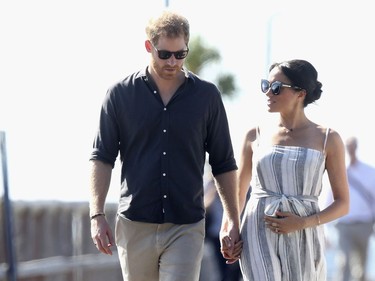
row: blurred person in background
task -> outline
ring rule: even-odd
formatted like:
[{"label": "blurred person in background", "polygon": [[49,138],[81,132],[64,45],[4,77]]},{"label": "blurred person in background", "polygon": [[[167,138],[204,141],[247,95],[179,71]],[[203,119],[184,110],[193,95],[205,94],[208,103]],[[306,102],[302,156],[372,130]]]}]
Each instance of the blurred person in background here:
[{"label": "blurred person in background", "polygon": [[338,236],[338,255],[335,257],[337,262],[336,267],[338,271],[335,280],[340,281],[366,281],[366,268],[368,255],[369,243],[371,236],[374,232],[375,212],[375,168],[365,163],[358,159],[357,151],[358,147],[358,142],[357,138],[352,136],[346,140],[346,150],[349,157],[349,162],[347,168],[347,173],[349,185],[350,197],[350,209],[347,215],[339,219],[336,225]]},{"label": "blurred person in background", "polygon": [[[205,230],[205,218],[203,176],[206,154],[217,184],[217,188],[227,219],[221,230],[223,253],[230,259],[239,256],[240,248],[235,249],[235,245],[239,245],[239,227],[238,198],[236,179],[237,166],[234,157],[227,117],[220,92],[214,84],[200,78],[183,67],[188,51],[190,33],[188,19],[168,9],[157,17],[150,20],[146,28],[145,48],[150,57],[150,64],[142,70],[136,72],[110,87],[102,105],[98,130],[93,145],[93,150],[90,158],[91,168],[90,201],[91,232],[92,240],[101,253],[112,255],[111,247],[116,244],[124,281],[198,281],[203,253]],[[104,207],[114,165],[119,154],[121,162],[121,189],[115,231],[115,239],[105,216]]]}]

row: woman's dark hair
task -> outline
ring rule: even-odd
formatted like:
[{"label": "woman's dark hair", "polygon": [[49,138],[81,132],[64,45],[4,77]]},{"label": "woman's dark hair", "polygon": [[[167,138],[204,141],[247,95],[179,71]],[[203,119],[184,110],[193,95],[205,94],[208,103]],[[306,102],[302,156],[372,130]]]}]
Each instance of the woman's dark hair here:
[{"label": "woman's dark hair", "polygon": [[317,80],[318,74],[316,70],[312,64],[305,60],[294,59],[296,60],[290,60],[278,63],[273,63],[270,67],[269,71],[276,67],[278,67],[282,72],[290,81],[292,85],[300,87],[306,91],[306,95],[304,101],[304,107],[311,103],[315,102],[317,100],[321,97],[322,89],[322,83]]}]

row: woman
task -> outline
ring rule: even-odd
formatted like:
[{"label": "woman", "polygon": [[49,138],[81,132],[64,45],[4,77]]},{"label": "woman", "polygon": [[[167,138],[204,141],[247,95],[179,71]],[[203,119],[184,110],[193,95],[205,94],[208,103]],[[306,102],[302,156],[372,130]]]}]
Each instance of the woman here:
[{"label": "woman", "polygon": [[[267,95],[268,112],[279,112],[279,119],[275,126],[260,126],[252,129],[247,133],[243,147],[239,170],[240,206],[241,210],[246,206],[241,227],[241,235],[244,242],[240,260],[241,269],[245,280],[264,281],[277,281],[326,280],[326,268],[324,250],[324,236],[322,224],[335,220],[348,213],[349,197],[345,165],[345,148],[339,133],[330,128],[326,128],[309,120],[305,114],[304,108],[320,98],[322,85],[317,79],[317,70],[306,60],[291,60],[274,64],[270,67],[268,80],[261,80],[261,89]],[[318,198],[322,189],[322,180],[325,170],[327,170],[334,200],[332,204],[323,210],[319,211]],[[252,187],[250,197],[246,204],[246,196],[251,182]]]}]

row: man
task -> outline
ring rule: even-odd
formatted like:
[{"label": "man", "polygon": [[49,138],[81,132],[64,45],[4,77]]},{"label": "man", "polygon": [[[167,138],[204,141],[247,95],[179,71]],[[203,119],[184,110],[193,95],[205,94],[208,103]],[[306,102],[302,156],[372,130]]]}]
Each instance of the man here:
[{"label": "man", "polygon": [[206,151],[215,177],[227,220],[221,231],[223,254],[231,263],[238,259],[239,231],[238,195],[236,188],[236,167],[226,114],[219,91],[215,85],[201,79],[182,66],[189,51],[188,46],[190,33],[188,19],[178,14],[167,10],[157,18],[151,19],[146,29],[147,38],[145,47],[151,58],[149,65],[143,70],[134,73],[112,86],[108,91],[102,106],[98,131],[93,145],[90,196],[91,233],[98,250],[106,254],[112,254],[111,246],[115,244],[112,232],[104,214],[105,201],[116,157],[120,152],[121,166],[121,192],[115,230],[115,238],[124,280],[131,281],[191,281],[198,280],[202,256],[205,231],[203,192],[203,175]]},{"label": "man", "polygon": [[337,224],[339,253],[338,259],[339,281],[359,280],[366,281],[366,267],[368,254],[369,240],[373,232],[375,209],[375,168],[359,160],[357,154],[357,148],[358,146],[356,137],[349,137],[346,142],[346,147],[350,162],[347,168],[347,172],[350,191],[350,210],[348,214],[340,219]]}]

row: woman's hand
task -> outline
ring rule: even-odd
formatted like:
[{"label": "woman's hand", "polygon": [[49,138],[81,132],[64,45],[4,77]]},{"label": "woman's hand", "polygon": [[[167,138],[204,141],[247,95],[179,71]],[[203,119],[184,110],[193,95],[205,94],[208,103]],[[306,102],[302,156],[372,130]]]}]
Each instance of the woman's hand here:
[{"label": "woman's hand", "polygon": [[285,212],[277,211],[276,213],[276,217],[269,216],[265,216],[264,219],[265,222],[267,227],[268,228],[272,231],[278,234],[285,234],[304,229],[305,227],[305,220],[304,218],[294,214],[290,212]]}]

